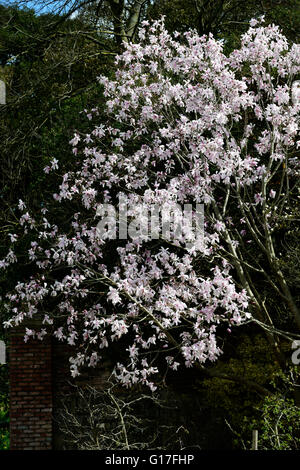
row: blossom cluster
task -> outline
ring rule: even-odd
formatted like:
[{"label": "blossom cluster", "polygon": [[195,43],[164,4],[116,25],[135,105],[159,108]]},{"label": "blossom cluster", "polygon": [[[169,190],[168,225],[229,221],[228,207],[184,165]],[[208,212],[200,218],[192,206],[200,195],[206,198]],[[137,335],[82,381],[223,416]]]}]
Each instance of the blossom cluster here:
[{"label": "blossom cluster", "polygon": [[[290,152],[298,145],[299,103],[291,100],[291,86],[300,71],[300,45],[290,45],[276,26],[264,26],[254,21],[241,39],[241,47],[227,56],[223,53],[223,44],[211,35],[201,37],[195,32],[169,35],[162,20],[152,23],[144,22],[139,32],[139,43],[124,45],[125,51],[116,58],[115,80],[100,76],[106,100],[105,123],[99,121],[99,109],[86,111],[92,129],[88,135],[76,133],[70,142],[76,163],[74,170],[66,173],[54,198],[58,204],[72,203],[76,210],[72,217],[70,230],[66,233],[48,219],[45,208],[38,218],[31,216],[24,203],[20,201],[20,228],[34,234],[28,254],[29,260],[36,265],[36,273],[31,279],[17,284],[14,292],[8,294],[9,308],[14,314],[5,326],[15,325],[38,313],[42,315],[43,327],[40,331],[27,330],[26,337],[43,338],[48,330],[57,338],[78,349],[71,359],[72,376],[77,376],[81,366],[95,367],[113,342],[118,341],[124,348],[114,374],[126,387],[140,382],[155,390],[155,378],[163,364],[172,369],[216,360],[221,353],[216,334],[223,325],[238,325],[250,317],[249,308],[250,295],[246,288],[239,288],[231,263],[224,255],[229,246],[235,256],[242,237],[252,242],[246,214],[253,205],[264,214],[277,202],[277,192],[273,185],[274,171],[284,164],[294,177],[300,170]],[[121,194],[132,207],[132,217],[138,217],[134,209],[143,206],[147,212],[152,204],[204,204],[206,208],[205,233],[200,245],[190,245],[184,238],[175,244],[163,239],[152,240],[137,232],[135,239],[114,241],[96,236],[98,204],[115,203]],[[232,191],[235,209],[241,211],[238,236],[234,236],[232,216],[228,211],[228,194]],[[11,234],[11,249],[0,265],[4,267],[18,262],[14,250],[19,234]],[[46,174],[57,169],[59,162],[55,159],[45,169]]]}]

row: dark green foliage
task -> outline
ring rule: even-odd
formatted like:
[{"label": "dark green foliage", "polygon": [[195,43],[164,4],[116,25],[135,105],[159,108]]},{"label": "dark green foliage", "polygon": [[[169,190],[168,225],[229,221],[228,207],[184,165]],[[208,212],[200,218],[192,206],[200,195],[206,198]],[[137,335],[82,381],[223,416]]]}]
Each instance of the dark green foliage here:
[{"label": "dark green foliage", "polygon": [[295,405],[294,400],[276,395],[266,398],[259,409],[260,413],[260,417],[252,423],[251,428],[260,428],[260,450],[300,450],[300,407]]}]

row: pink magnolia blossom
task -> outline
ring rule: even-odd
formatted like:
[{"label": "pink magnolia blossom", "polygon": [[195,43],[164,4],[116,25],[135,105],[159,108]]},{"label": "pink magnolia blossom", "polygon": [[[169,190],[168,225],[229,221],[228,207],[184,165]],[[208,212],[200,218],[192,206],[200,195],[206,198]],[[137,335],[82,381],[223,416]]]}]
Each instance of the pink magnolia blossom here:
[{"label": "pink magnolia blossom", "polygon": [[[247,214],[253,209],[266,215],[266,199],[275,197],[275,191],[269,188],[274,170],[286,158],[286,163],[297,138],[299,103],[290,103],[292,78],[300,71],[300,49],[290,45],[277,26],[262,27],[260,21],[252,20],[249,30],[242,36],[241,47],[226,57],[222,43],[211,36],[199,36],[194,32],[184,33],[181,41],[168,33],[161,20],[152,23],[144,22],[139,32],[139,44],[124,44],[125,52],[116,58],[117,69],[115,79],[100,77],[106,99],[106,125],[97,122],[98,108],[86,113],[91,126],[89,133],[83,138],[76,132],[70,143],[78,163],[74,170],[65,174],[54,198],[58,204],[74,203],[74,213],[67,233],[44,216],[34,217],[20,200],[20,229],[33,230],[35,241],[28,251],[29,260],[38,267],[32,279],[17,284],[13,293],[8,294],[8,302],[14,315],[5,326],[17,325],[37,312],[43,313],[44,329],[39,332],[26,331],[26,340],[35,335],[42,340],[48,325],[53,325],[53,336],[78,348],[77,354],[70,359],[72,376],[78,376],[81,366],[94,367],[102,360],[98,353],[110,347],[111,343],[127,337],[128,342],[113,373],[123,385],[130,386],[138,382],[155,389],[154,379],[160,372],[155,361],[156,351],[160,351],[169,367],[175,369],[217,360],[222,352],[217,340],[217,328],[227,324],[228,332],[250,318],[249,303],[253,304],[253,295],[247,286],[241,289],[231,270],[231,263],[240,248],[241,236],[249,235],[248,243],[254,243],[252,227]],[[169,206],[173,203],[205,204],[205,232],[200,244],[191,245],[183,235],[174,245],[166,240],[154,240],[136,230],[134,239],[114,241],[97,236],[97,208],[107,202],[117,203],[119,195],[126,195],[130,218],[140,217],[139,208],[149,211],[153,204]],[[17,260],[12,250],[0,264],[4,269]],[[280,86],[271,78],[270,64],[280,79]],[[242,125],[246,113],[253,116],[253,122]],[[291,162],[290,170],[295,176],[299,170]],[[51,169],[58,169],[58,160],[52,160]],[[248,225],[240,231],[236,222]],[[234,210],[228,200],[233,194]],[[224,257],[228,251],[232,254],[227,262]]]}]

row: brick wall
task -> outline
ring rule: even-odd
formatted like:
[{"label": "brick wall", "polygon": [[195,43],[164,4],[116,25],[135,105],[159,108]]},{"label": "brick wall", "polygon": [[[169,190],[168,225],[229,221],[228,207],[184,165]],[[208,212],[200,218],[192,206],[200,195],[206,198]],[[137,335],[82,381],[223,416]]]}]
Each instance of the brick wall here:
[{"label": "brick wall", "polygon": [[24,327],[11,332],[9,352],[10,384],[10,450],[38,450],[65,449],[64,438],[59,429],[57,417],[61,407],[61,400],[73,393],[75,389],[73,385],[84,387],[88,385],[99,389],[103,389],[110,374],[111,364],[105,364],[98,368],[85,370],[80,377],[75,380],[71,378],[69,366],[69,357],[74,354],[73,348],[48,336],[41,341],[31,339],[25,344],[24,339]]},{"label": "brick wall", "polygon": [[51,339],[47,338],[42,341],[33,340],[25,344],[23,335],[12,334],[10,341],[10,427],[11,450],[48,450],[52,448],[52,384],[51,361]]}]

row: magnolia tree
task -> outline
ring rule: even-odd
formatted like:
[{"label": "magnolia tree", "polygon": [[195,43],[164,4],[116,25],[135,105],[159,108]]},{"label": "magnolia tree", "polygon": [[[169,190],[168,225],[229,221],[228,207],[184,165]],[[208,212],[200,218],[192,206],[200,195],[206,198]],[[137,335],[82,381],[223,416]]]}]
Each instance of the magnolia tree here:
[{"label": "magnolia tree", "polygon": [[[282,221],[291,217],[299,199],[297,184],[300,169],[296,156],[300,141],[297,137],[300,105],[297,95],[297,80],[300,70],[300,45],[290,45],[277,26],[263,26],[262,22],[251,21],[249,30],[242,36],[240,48],[225,56],[222,41],[192,32],[168,34],[162,20],[152,23],[144,22],[140,30],[138,44],[124,44],[124,52],[116,58],[115,80],[100,77],[106,99],[105,112],[96,108],[86,112],[92,129],[87,136],[76,132],[71,142],[74,159],[74,170],[66,173],[54,199],[72,211],[69,227],[56,226],[55,215],[44,207],[39,215],[33,215],[23,202],[19,202],[20,217],[18,231],[9,234],[11,247],[1,267],[20,262],[15,252],[22,229],[32,234],[28,257],[35,266],[35,274],[27,281],[19,282],[8,296],[7,307],[14,315],[6,323],[7,327],[20,324],[28,317],[42,315],[43,326],[37,330],[27,328],[25,340],[33,337],[41,339],[48,333],[75,347],[76,353],[70,359],[72,376],[79,374],[81,366],[95,367],[114,342],[119,342],[120,354],[114,369],[115,376],[126,386],[141,382],[155,389],[161,370],[203,365],[220,357],[219,337],[229,334],[232,327],[254,319],[267,327],[270,342],[276,347],[272,314],[260,287],[266,280],[271,296],[278,296],[299,328],[300,314],[281,267],[275,236]],[[57,171],[59,162],[54,159],[45,171]]]}]

